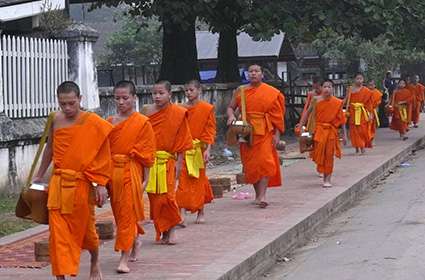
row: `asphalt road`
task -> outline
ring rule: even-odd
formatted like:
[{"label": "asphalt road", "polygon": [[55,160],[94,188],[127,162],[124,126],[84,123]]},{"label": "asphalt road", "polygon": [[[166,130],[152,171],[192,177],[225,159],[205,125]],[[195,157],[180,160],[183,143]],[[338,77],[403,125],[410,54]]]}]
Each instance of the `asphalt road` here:
[{"label": "asphalt road", "polygon": [[280,259],[272,269],[264,275],[264,279],[277,280],[382,280],[425,280],[425,150],[417,152],[411,159],[395,170],[393,174],[372,187],[353,207],[334,218],[318,232],[307,245],[296,250],[293,254]]}]

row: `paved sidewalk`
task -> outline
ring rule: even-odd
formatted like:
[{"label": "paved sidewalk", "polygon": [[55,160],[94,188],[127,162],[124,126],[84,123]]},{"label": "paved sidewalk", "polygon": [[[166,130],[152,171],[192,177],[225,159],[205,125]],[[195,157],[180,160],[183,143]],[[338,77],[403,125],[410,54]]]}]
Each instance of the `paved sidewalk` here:
[{"label": "paved sidewalk", "polygon": [[[232,200],[232,193],[226,194],[224,198],[215,200],[206,210],[207,223],[202,225],[193,225],[194,217],[188,218],[189,228],[178,230],[179,244],[173,246],[155,245],[154,240],[154,231],[152,225],[146,225],[147,234],[143,238],[143,246],[140,261],[129,265],[133,272],[128,275],[119,275],[114,272],[120,255],[113,251],[113,241],[108,241],[103,244],[101,250],[104,279],[248,279],[268,269],[276,257],[301,244],[309,233],[319,224],[328,219],[331,214],[353,201],[364,188],[403,159],[411,149],[425,141],[425,128],[413,129],[408,140],[403,142],[398,139],[398,134],[385,128],[378,130],[377,147],[363,156],[353,156],[353,149],[345,149],[345,155],[342,160],[337,160],[335,174],[333,179],[334,187],[330,189],[322,189],[321,180],[316,174],[313,163],[308,160],[299,160],[284,169],[284,188],[269,189],[268,197],[271,204],[267,209],[259,209],[247,201]],[[0,269],[0,279],[49,279],[50,267],[39,269]],[[75,279],[87,279],[88,269],[88,257],[86,252],[82,259],[81,274]],[[251,188],[245,187],[244,189],[252,192]]]}]

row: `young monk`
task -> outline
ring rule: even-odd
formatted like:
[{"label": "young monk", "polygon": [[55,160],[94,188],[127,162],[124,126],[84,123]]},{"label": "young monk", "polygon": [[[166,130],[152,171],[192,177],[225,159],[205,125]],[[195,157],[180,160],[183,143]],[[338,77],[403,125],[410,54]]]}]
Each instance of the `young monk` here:
[{"label": "young monk", "polygon": [[269,205],[266,201],[266,193],[267,187],[281,186],[281,173],[280,164],[276,147],[279,142],[281,133],[284,133],[284,122],[285,104],[284,95],[280,93],[277,89],[267,84],[262,82],[263,76],[262,68],[258,65],[252,65],[248,68],[250,84],[245,87],[239,87],[236,91],[228,107],[227,112],[228,118],[227,125],[231,125],[236,120],[235,109],[241,110],[241,92],[244,91],[246,98],[246,102],[247,120],[251,125],[253,129],[253,137],[251,145],[245,142],[240,144],[240,150],[245,182],[253,184],[256,195],[255,203],[261,208],[265,208]]},{"label": "young monk", "polygon": [[414,96],[414,100],[412,108],[412,118],[413,126],[417,129],[418,125],[420,118],[420,114],[422,110],[424,99],[424,87],[423,85],[419,83],[419,76],[415,75],[413,79],[409,89],[411,90]]},{"label": "young monk", "polygon": [[378,113],[378,108],[381,103],[383,94],[376,88],[376,84],[374,80],[370,80],[368,83],[368,87],[370,91],[371,91],[373,104],[372,105],[372,111],[370,125],[370,140],[367,144],[367,147],[371,148],[372,147],[372,143],[374,139],[376,134],[376,130],[380,125]]},{"label": "young monk", "polygon": [[212,191],[206,172],[206,164],[209,161],[211,146],[214,142],[216,133],[216,124],[214,107],[210,104],[200,100],[200,95],[202,91],[201,84],[196,80],[191,80],[185,86],[185,94],[188,101],[184,106],[188,112],[188,120],[191,133],[193,140],[193,149],[186,152],[182,170],[179,181],[179,186],[177,192],[177,203],[183,213],[185,209],[193,213],[197,212],[196,224],[205,222],[204,215],[204,204],[212,202],[213,196]]},{"label": "young monk", "polygon": [[407,140],[406,132],[408,131],[409,122],[408,115],[414,101],[414,97],[411,93],[411,91],[406,88],[407,82],[403,79],[399,81],[397,89],[394,91],[391,102],[391,105],[393,109],[393,114],[391,122],[390,128],[399,132],[401,140]]},{"label": "young monk", "polygon": [[353,86],[348,89],[346,96],[345,103],[349,117],[349,122],[350,138],[352,146],[355,148],[356,154],[364,155],[365,151],[365,148],[370,141],[370,134],[369,123],[371,114],[373,107],[373,101],[371,91],[367,87],[363,86],[364,78],[363,74],[359,73],[356,74]]},{"label": "young monk", "polygon": [[338,131],[339,127],[345,124],[346,120],[343,110],[343,101],[333,96],[333,81],[329,80],[325,80],[322,84],[322,88],[321,95],[314,97],[316,100],[314,111],[312,106],[309,107],[306,114],[301,121],[301,128],[305,125],[309,115],[313,113],[315,118],[314,139],[314,148],[312,154],[312,159],[317,165],[317,172],[324,174],[324,180],[323,187],[327,188],[332,186],[331,181],[331,177],[333,172],[334,160],[334,156],[341,158],[342,153],[341,150]]},{"label": "young monk", "polygon": [[415,79],[416,85],[419,89],[418,89],[420,97],[420,98],[422,101],[420,107],[420,112],[423,112],[424,105],[425,99],[425,84],[424,86],[421,82],[420,84],[420,79],[419,75],[415,75]]},{"label": "young monk", "polygon": [[152,127],[147,117],[135,111],[136,91],[134,84],[130,81],[119,81],[114,88],[114,98],[117,108],[117,114],[107,120],[115,126],[109,136],[113,164],[112,179],[108,189],[111,199],[111,204],[117,228],[115,244],[115,251],[121,251],[121,258],[117,270],[118,273],[129,273],[128,261],[136,261],[141,242],[137,237],[144,232],[142,228],[138,223],[144,219],[144,210],[143,193],[149,177],[149,168],[154,164],[155,158],[155,136]]},{"label": "young monk", "polygon": [[176,244],[176,239],[175,226],[182,222],[176,199],[176,191],[180,175],[185,151],[192,149],[192,138],[187,118],[187,110],[177,105],[171,104],[171,84],[167,81],[159,81],[154,85],[152,95],[154,104],[146,107],[144,110],[149,118],[156,136],[156,158],[154,167],[151,168],[149,181],[146,190],[148,194],[150,202],[151,219],[153,220],[156,231],[156,240],[159,241],[162,236],[161,244],[173,245]]},{"label": "young monk", "polygon": [[[320,79],[318,76],[314,76],[312,79],[312,90],[307,93],[307,97],[305,102],[303,110],[301,113],[300,121],[307,112],[307,111],[310,106],[312,99],[316,96],[320,95],[321,86]],[[301,127],[299,122],[295,127],[295,132],[298,137],[300,135]]]},{"label": "young monk", "polygon": [[[66,274],[73,276],[78,275],[81,249],[89,249],[91,256],[90,280],[102,279],[98,259],[98,250],[99,242],[95,227],[94,205],[102,206],[107,198],[105,185],[110,180],[111,158],[108,136],[112,128],[110,124],[93,113],[80,111],[81,96],[78,85],[73,82],[68,81],[61,83],[57,89],[58,102],[61,110],[55,114],[53,124],[38,172],[33,180],[35,182],[40,182],[52,161],[54,170],[48,188],[48,202],[50,235],[49,240],[49,251],[53,274],[58,279],[65,279]],[[90,195],[95,192],[96,200]]]}]

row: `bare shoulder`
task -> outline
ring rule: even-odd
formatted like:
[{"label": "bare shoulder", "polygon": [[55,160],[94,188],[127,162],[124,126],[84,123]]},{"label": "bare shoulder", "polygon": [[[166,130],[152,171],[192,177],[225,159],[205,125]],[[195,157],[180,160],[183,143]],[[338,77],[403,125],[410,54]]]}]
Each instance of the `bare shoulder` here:
[{"label": "bare shoulder", "polygon": [[65,116],[62,111],[58,111],[54,113],[53,122],[53,127],[61,127],[65,125],[66,121]]},{"label": "bare shoulder", "polygon": [[152,104],[146,104],[148,105],[143,105],[143,106],[140,110],[143,115],[148,116],[148,117],[156,112],[155,106]]}]

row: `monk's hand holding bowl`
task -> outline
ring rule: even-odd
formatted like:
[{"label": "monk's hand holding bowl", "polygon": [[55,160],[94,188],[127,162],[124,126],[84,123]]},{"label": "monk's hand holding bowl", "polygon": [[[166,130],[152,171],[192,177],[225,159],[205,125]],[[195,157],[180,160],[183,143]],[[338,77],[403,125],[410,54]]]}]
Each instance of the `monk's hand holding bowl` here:
[{"label": "monk's hand holding bowl", "polygon": [[233,122],[237,120],[235,115],[234,114],[230,116],[227,121],[227,126],[230,126]]},{"label": "monk's hand holding bowl", "polygon": [[43,178],[41,177],[39,177],[35,176],[34,178],[33,176],[32,183],[42,183],[43,182]]},{"label": "monk's hand holding bowl", "polygon": [[203,158],[205,163],[208,163],[209,162],[210,154],[210,150],[209,148],[205,150],[203,154]]},{"label": "monk's hand holding bowl", "polygon": [[273,146],[276,148],[279,143],[280,139],[280,134],[278,130],[277,130],[273,137]]},{"label": "monk's hand holding bowl", "polygon": [[106,187],[102,186],[96,186],[96,203],[98,207],[102,207],[106,201],[107,199],[107,194]]}]

